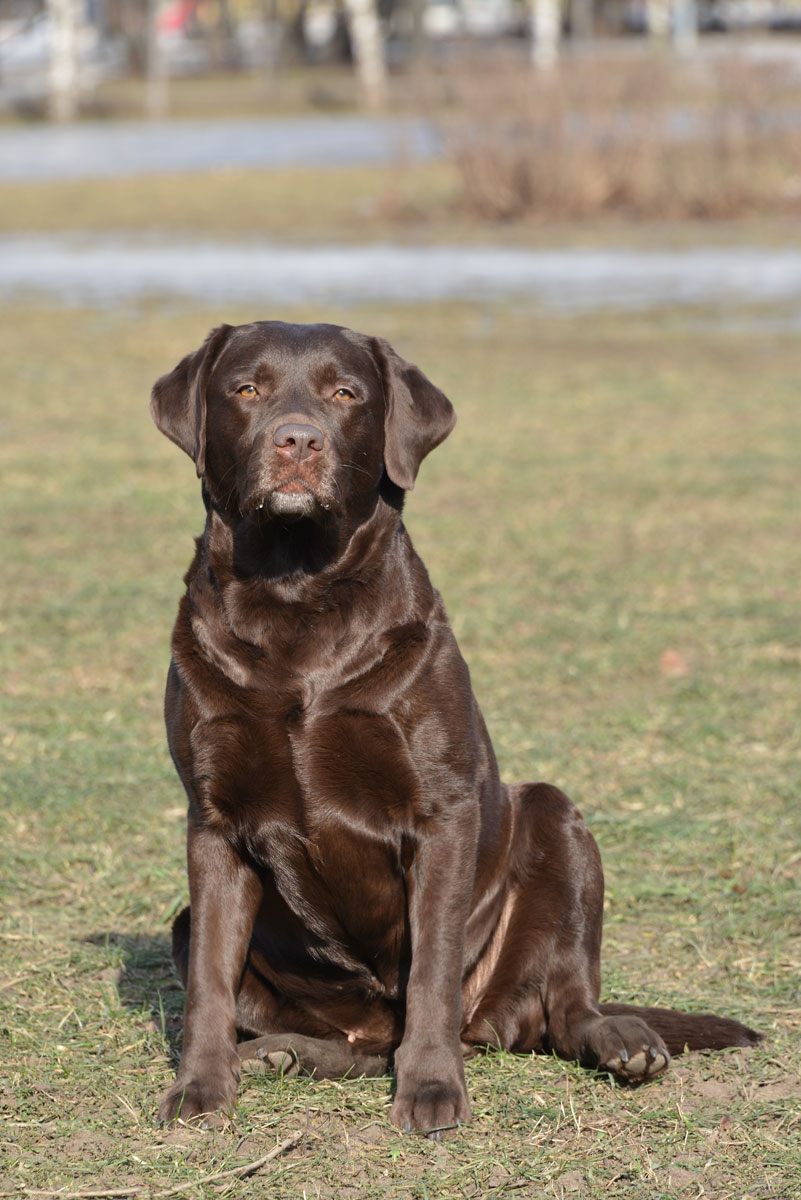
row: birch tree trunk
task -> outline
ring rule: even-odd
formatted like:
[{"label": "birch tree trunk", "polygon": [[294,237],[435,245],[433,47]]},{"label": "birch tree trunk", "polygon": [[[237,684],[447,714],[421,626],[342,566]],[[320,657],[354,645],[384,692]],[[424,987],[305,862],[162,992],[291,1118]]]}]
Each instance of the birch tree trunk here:
[{"label": "birch tree trunk", "polygon": [[50,39],[49,88],[50,116],[57,122],[69,122],[77,117],[79,102],[78,34],[79,19],[77,0],[46,0],[50,19]]},{"label": "birch tree trunk", "polygon": [[382,37],[375,0],[344,0],[358,74],[365,104],[372,109],[380,109],[386,102],[387,76],[384,58]]},{"label": "birch tree trunk", "polygon": [[670,32],[671,18],[671,0],[646,0],[645,9],[646,23],[648,34],[655,38],[667,38]]},{"label": "birch tree trunk", "polygon": [[561,17],[559,0],[530,0],[533,32],[532,61],[535,68],[548,70],[554,67],[557,61],[560,35],[560,23]]},{"label": "birch tree trunk", "polygon": [[697,13],[696,0],[674,0],[673,13],[673,36],[674,48],[678,54],[688,55],[693,53],[697,47],[698,36],[697,27]]}]

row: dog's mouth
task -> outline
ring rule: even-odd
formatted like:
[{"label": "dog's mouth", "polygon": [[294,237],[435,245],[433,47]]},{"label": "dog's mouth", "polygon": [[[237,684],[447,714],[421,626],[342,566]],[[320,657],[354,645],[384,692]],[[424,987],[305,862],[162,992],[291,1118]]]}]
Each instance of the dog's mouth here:
[{"label": "dog's mouth", "polygon": [[330,504],[318,498],[307,483],[297,477],[282,483],[268,492],[256,503],[251,506],[255,514],[292,521],[308,517],[320,521],[331,508]]}]

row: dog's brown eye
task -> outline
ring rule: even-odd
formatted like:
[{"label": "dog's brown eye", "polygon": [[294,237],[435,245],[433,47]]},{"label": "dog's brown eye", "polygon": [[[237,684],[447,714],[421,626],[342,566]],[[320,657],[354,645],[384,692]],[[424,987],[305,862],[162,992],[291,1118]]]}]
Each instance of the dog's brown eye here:
[{"label": "dog's brown eye", "polygon": [[355,399],[354,393],[349,389],[345,387],[339,387],[335,393],[335,398],[340,399]]},{"label": "dog's brown eye", "polygon": [[237,394],[245,398],[254,398],[257,394],[257,390],[253,384],[246,384],[237,389]]}]

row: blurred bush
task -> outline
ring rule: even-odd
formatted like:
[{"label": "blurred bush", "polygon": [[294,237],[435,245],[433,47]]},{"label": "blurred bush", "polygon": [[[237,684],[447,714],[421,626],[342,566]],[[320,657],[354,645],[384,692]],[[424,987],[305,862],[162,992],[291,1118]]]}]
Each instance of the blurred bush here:
[{"label": "blurred bush", "polygon": [[801,210],[801,92],[796,74],[777,65],[752,62],[740,57],[688,61],[657,54],[639,60],[599,64],[569,59],[551,72],[534,73],[522,67],[492,74],[465,74],[451,84],[458,114],[446,123],[446,141],[460,177],[460,204],[475,216],[496,220],[536,217],[573,219],[610,211],[629,216],[655,218],[726,218],[753,213]]}]

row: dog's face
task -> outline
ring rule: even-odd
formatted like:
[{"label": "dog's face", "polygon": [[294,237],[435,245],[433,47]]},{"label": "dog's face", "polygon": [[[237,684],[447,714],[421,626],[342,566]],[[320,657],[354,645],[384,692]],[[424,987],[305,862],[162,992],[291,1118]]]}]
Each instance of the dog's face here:
[{"label": "dog's face", "polygon": [[385,341],[332,325],[290,325],[278,322],[259,322],[237,327],[223,325],[212,331],[201,349],[185,357],[172,372],[158,380],[152,393],[151,410],[157,426],[192,457],[216,507],[249,519],[292,521],[307,517],[321,524],[346,512],[356,517],[374,503],[384,472],[400,489],[412,488],[422,458],[450,432],[455,418],[448,399],[415,367],[401,359]]}]

